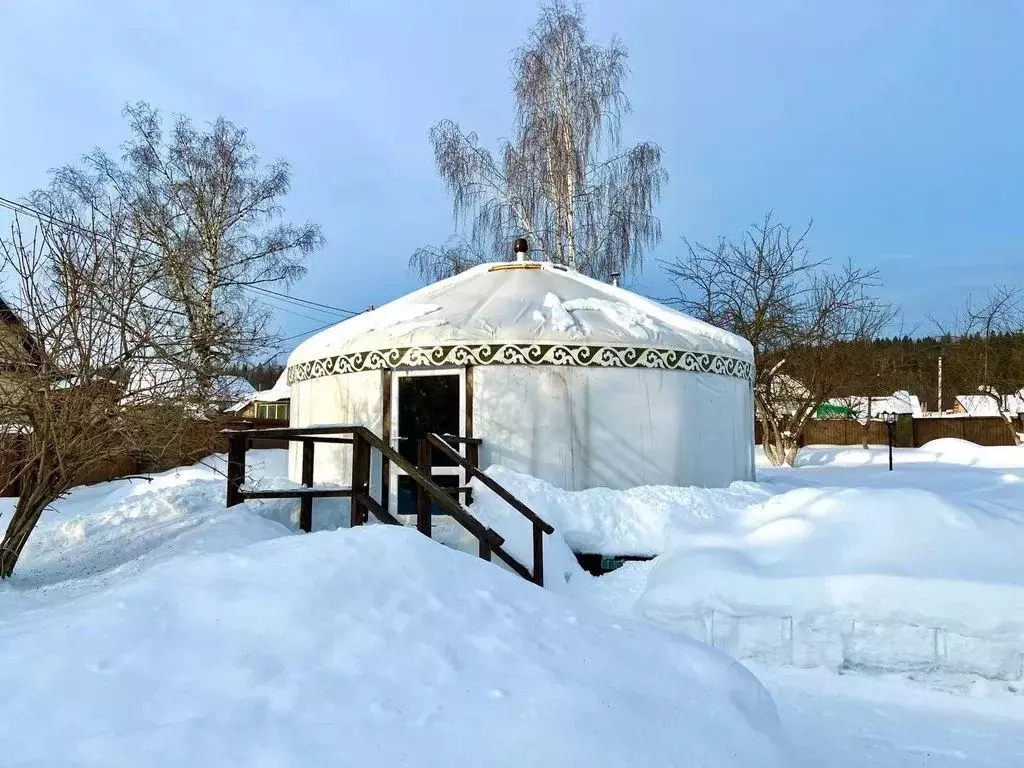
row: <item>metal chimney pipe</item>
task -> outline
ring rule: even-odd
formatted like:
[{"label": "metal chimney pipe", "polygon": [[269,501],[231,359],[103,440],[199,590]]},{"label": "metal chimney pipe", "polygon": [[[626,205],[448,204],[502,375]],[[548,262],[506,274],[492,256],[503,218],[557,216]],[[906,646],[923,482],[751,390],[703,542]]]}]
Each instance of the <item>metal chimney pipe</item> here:
[{"label": "metal chimney pipe", "polygon": [[517,238],[514,242],[513,249],[516,257],[516,261],[523,262],[527,260],[527,255],[529,250],[528,241],[524,238]]}]

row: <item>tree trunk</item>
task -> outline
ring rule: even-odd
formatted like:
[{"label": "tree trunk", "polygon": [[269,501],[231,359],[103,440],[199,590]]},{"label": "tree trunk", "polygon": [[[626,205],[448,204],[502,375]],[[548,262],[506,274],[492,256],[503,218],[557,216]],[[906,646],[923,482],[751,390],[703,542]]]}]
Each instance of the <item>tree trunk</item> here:
[{"label": "tree trunk", "polygon": [[1022,443],[1020,434],[1018,431],[1019,423],[1012,418],[1008,412],[1001,411],[1002,416],[1007,425],[1015,445],[1020,446]]},{"label": "tree trunk", "polygon": [[0,544],[0,580],[6,579],[11,576],[31,533],[38,521],[43,511],[53,499],[43,498],[37,494],[23,493],[19,498],[12,518],[8,526],[4,537]]},{"label": "tree trunk", "polygon": [[769,440],[765,439],[763,446],[766,456],[773,466],[793,466],[799,449],[798,441],[791,436],[777,433]]},{"label": "tree trunk", "polygon": [[768,420],[762,418],[762,444],[766,457],[773,466],[793,466],[799,447],[797,437],[793,436],[791,432]]}]

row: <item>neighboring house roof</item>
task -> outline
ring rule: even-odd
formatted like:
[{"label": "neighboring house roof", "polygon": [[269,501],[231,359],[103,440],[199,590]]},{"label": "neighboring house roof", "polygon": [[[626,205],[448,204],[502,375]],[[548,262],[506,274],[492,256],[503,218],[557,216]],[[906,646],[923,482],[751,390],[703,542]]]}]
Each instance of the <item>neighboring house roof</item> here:
[{"label": "neighboring house roof", "polygon": [[965,412],[971,416],[1001,416],[999,405],[995,399],[988,395],[979,394],[977,395],[958,395],[956,399]]},{"label": "neighboring house roof", "polygon": [[[42,348],[23,320],[0,295],[0,323],[17,327],[22,332],[22,346],[30,361],[37,363],[42,362]],[[18,361],[6,359],[6,350],[0,350],[0,357],[6,362],[16,362],[25,363],[24,359]]]},{"label": "neighboring house roof", "polygon": [[279,377],[271,389],[255,392],[240,399],[238,402],[226,410],[229,412],[236,412],[240,411],[253,402],[278,402],[289,399],[291,395],[290,386],[287,382],[287,368]]},{"label": "neighboring house roof", "polygon": [[[150,402],[190,397],[195,395],[197,388],[194,374],[190,371],[183,371],[167,361],[150,361],[141,364],[130,376],[125,400],[137,402]],[[210,404],[221,406],[255,394],[255,388],[243,377],[222,375],[213,377]]]},{"label": "neighboring house roof", "polygon": [[894,413],[919,417],[923,416],[923,409],[919,398],[904,390],[900,390],[888,396],[855,396],[843,398],[835,398],[820,406],[816,413],[816,418],[834,418],[838,416],[850,418],[866,418],[870,412],[871,417],[875,417],[884,412]]},{"label": "neighboring house roof", "polygon": [[959,395],[956,399],[965,412],[972,416],[1000,416],[1006,413],[1014,416],[1024,411],[1024,389],[1014,394],[1002,395],[983,394]]},{"label": "neighboring house roof", "polygon": [[216,376],[213,382],[213,390],[212,397],[217,400],[234,401],[257,394],[255,389],[249,381],[241,377],[235,376]]},{"label": "neighboring house roof", "polygon": [[[797,379],[784,373],[776,373],[771,379],[769,384],[771,401],[775,410],[784,413],[794,413],[801,408],[808,398],[809,392],[805,386]],[[755,405],[756,409],[760,407]]]}]

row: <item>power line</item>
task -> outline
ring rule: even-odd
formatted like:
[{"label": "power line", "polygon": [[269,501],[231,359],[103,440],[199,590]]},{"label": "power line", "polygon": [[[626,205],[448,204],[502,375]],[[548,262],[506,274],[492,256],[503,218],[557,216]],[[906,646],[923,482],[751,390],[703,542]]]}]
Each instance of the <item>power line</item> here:
[{"label": "power line", "polygon": [[[270,301],[262,297],[257,297],[252,300],[258,304],[280,312],[316,322],[323,322],[325,318],[321,316],[314,316],[297,311],[286,306],[281,306]],[[341,318],[337,317],[332,320],[332,324],[343,321],[348,318]]]},{"label": "power line", "polygon": [[294,335],[280,340],[282,343],[313,334],[331,327],[337,324],[332,322],[305,332]]},{"label": "power line", "polygon": [[[74,230],[87,236],[104,238],[116,246],[148,256],[151,255],[134,247],[116,243],[112,237],[75,223],[66,221],[45,213],[31,206],[0,196],[0,206],[17,213],[27,215],[39,221],[44,221]],[[349,316],[360,314],[358,311],[337,307],[272,290],[263,286],[243,285],[238,286],[244,291],[254,292],[272,295],[294,304],[321,311],[325,310]],[[285,312],[289,311],[275,305],[266,305]],[[295,312],[291,313],[308,319],[318,320]]]},{"label": "power line", "polygon": [[291,300],[308,306],[311,308],[320,308],[326,310],[347,314],[353,316],[361,312],[333,306],[307,299],[292,296],[288,294],[272,290],[263,286],[251,286],[251,289],[287,300]]}]

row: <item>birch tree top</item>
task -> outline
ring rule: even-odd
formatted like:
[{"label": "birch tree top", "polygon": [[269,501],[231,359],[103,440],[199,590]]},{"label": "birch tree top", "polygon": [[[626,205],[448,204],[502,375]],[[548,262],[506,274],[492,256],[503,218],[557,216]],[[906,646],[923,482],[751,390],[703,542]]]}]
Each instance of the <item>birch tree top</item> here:
[{"label": "birch tree top", "polygon": [[542,257],[600,279],[636,272],[642,265],[645,252],[661,240],[661,226],[653,211],[667,176],[661,164],[661,148],[647,141],[623,148],[621,138],[621,120],[631,109],[623,87],[628,73],[626,47],[614,38],[605,46],[590,41],[580,5],[555,0],[544,5],[524,44],[514,51],[512,65],[516,117],[511,139],[502,139],[494,153],[481,144],[478,136],[449,119],[437,123],[430,131],[437,170],[452,197],[456,232],[445,245],[421,247],[411,257],[411,265],[424,278],[433,281],[462,271],[470,266],[510,254],[512,239],[525,235]]}]

